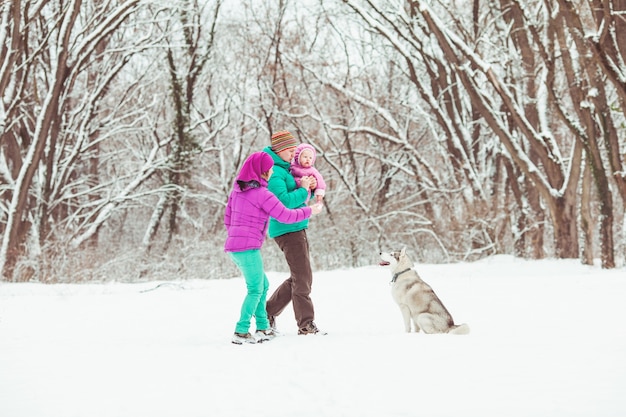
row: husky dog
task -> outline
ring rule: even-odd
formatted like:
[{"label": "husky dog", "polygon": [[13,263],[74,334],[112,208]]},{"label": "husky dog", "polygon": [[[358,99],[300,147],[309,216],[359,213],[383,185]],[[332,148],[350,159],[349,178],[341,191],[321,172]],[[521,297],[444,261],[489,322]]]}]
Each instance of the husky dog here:
[{"label": "husky dog", "polygon": [[406,332],[411,332],[411,320],[414,332],[419,332],[421,328],[426,334],[439,333],[464,334],[469,333],[469,326],[465,324],[455,325],[452,317],[431,287],[420,278],[416,271],[412,269],[414,263],[406,256],[406,247],[399,252],[380,252],[381,266],[390,266],[392,273],[391,285],[393,298],[400,308],[404,321]]}]

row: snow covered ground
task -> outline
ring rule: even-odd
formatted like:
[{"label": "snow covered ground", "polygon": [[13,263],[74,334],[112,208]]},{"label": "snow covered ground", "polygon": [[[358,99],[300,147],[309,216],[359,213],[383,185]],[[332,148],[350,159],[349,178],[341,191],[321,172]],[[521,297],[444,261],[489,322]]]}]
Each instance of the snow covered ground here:
[{"label": "snow covered ground", "polygon": [[[390,271],[378,266],[315,273],[314,294],[318,326],[329,332],[328,336],[298,336],[290,307],[276,322],[285,335],[265,344],[237,346],[229,343],[245,289],[243,279],[75,285],[0,284],[0,417],[79,417],[296,416],[327,417],[452,416],[456,417],[549,416],[626,416],[626,274],[624,268],[606,271],[567,260],[524,261],[508,257],[496,257],[479,262],[450,265],[416,265],[423,279],[432,285],[457,322],[467,322],[472,329],[468,336],[405,334],[400,314],[389,293]],[[286,277],[285,273],[268,273],[273,289]]]}]

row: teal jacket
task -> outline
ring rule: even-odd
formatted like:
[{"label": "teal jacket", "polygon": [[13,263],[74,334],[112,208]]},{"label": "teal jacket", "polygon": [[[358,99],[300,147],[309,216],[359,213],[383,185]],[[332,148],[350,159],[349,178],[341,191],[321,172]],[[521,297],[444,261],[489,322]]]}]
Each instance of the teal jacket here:
[{"label": "teal jacket", "polygon": [[[303,188],[298,187],[294,178],[289,171],[290,163],[283,161],[269,146],[262,150],[274,159],[274,171],[268,182],[268,189],[289,209],[301,208],[306,206],[305,202],[309,196],[309,191]],[[273,218],[270,218],[269,229],[268,233],[270,238],[272,238],[293,232],[299,231],[308,228],[309,219],[295,223],[289,224],[282,223]]]}]

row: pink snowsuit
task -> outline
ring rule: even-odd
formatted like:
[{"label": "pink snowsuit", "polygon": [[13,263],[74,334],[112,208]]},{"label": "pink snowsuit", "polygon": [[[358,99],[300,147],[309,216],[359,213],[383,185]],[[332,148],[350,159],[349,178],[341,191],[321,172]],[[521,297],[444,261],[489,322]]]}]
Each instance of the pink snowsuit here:
[{"label": "pink snowsuit", "polygon": [[[313,176],[317,182],[317,186],[314,191],[314,195],[325,196],[326,184],[323,177],[314,166],[316,158],[316,152],[313,146],[304,143],[299,145],[296,149],[293,160],[290,167],[290,171],[295,179],[298,186],[300,186],[301,178],[305,176]],[[300,154],[304,149],[310,150],[312,154],[312,160],[311,167],[302,167],[300,160]]]}]

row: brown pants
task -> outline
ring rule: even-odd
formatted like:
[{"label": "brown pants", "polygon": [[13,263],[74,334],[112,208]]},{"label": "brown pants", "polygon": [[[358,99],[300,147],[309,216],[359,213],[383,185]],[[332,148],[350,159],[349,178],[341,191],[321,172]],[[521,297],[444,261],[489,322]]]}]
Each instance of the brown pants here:
[{"label": "brown pants", "polygon": [[314,309],[310,294],[312,286],[312,274],[309,256],[309,247],[306,232],[306,230],[302,230],[275,237],[274,240],[283,252],[290,270],[290,277],[283,282],[274,292],[267,301],[266,306],[268,317],[280,315],[289,303],[292,302],[296,320],[299,328],[305,327],[310,322],[314,320]]}]

